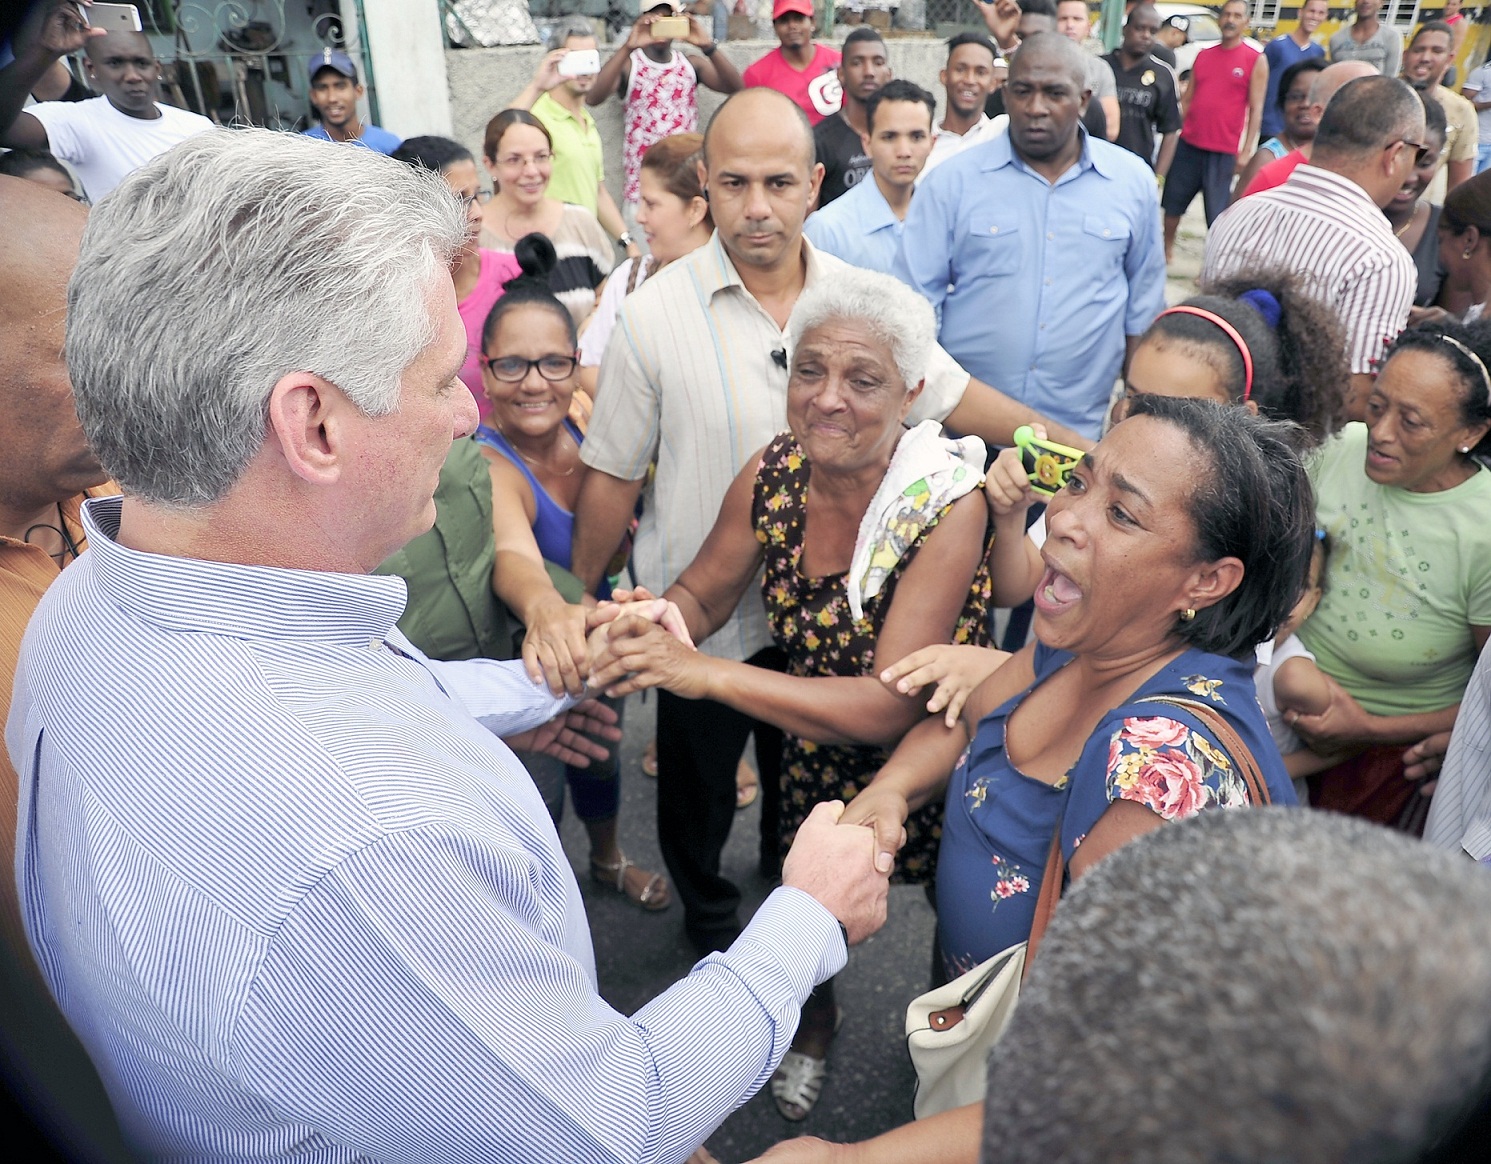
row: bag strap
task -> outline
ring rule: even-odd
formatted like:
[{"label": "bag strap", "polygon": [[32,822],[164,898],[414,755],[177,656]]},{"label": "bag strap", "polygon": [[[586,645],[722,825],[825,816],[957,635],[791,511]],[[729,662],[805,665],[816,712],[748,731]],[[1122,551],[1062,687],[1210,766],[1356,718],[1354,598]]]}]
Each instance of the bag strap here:
[{"label": "bag strap", "polygon": [[1065,865],[1061,845],[1061,838],[1064,816],[1064,811],[1057,823],[1053,836],[1038,897],[1030,935],[1027,941],[1024,967],[1022,973],[1022,982],[1029,973],[1039,943],[1060,899],[1065,875]]},{"label": "bag strap", "polygon": [[1260,767],[1248,746],[1222,714],[1209,704],[1176,696],[1155,696],[1136,701],[1143,703],[1168,703],[1188,710],[1208,728],[1231,758],[1244,779],[1253,806],[1266,806],[1271,804],[1271,797]]}]

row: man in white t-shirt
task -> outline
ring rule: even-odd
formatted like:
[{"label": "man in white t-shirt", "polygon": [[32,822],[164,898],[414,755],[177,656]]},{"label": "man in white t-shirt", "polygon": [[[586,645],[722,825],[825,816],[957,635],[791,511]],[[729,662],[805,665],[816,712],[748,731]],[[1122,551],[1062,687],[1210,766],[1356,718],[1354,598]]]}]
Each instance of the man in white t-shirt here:
[{"label": "man in white t-shirt", "polygon": [[[35,36],[0,73],[0,146],[43,148],[75,167],[90,200],[100,200],[131,172],[184,139],[215,126],[205,117],[156,102],[161,68],[144,33],[110,32],[87,28],[74,5],[63,0],[51,0]],[[44,102],[22,110],[28,93],[57,60],[81,48],[85,50],[85,67],[89,80],[102,96],[79,102]]]}]

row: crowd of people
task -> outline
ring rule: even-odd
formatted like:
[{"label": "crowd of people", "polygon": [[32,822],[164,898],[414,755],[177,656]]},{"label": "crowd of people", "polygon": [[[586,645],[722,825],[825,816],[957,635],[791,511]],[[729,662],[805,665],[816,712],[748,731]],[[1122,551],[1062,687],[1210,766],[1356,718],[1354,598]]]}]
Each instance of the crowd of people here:
[{"label": "crowd of people", "polygon": [[[163,103],[150,38],[89,27],[86,0],[40,0],[0,66],[0,434],[0,679],[8,706],[0,827],[16,877],[0,900],[9,1072],[77,1153],[91,1158],[707,1161],[706,1138],[763,1087],[785,1122],[769,1161],[1476,1159],[1491,1125],[1491,318],[1489,65],[1467,71],[1459,0],[1403,38],[1370,0],[1323,46],[1324,0],[1260,50],[1243,0],[1220,6],[1221,41],[1176,72],[1188,26],[1139,0],[1107,52],[1084,0],[976,0],[985,26],[948,39],[939,95],[894,74],[884,35],[862,23],[836,47],[815,39],[811,0],[775,0],[776,48],[742,71],[681,3],[653,3],[608,54],[585,19],[561,25],[529,83],[472,146],[363,122],[357,64],[334,48],[306,62],[318,124],[304,134],[229,128]],[[1024,942],[1028,980],[989,1066],[987,1095],[854,1145],[789,1135],[833,1085],[837,974],[885,920],[891,882],[924,886],[937,915],[930,987],[958,979]],[[567,799],[585,831],[592,889],[680,921],[698,964],[633,1015],[602,999],[582,893],[557,833]],[[657,870],[638,867],[620,845],[622,723],[654,711]],[[740,804],[757,796],[764,904],[748,919],[721,859]],[[1199,192],[1208,229],[1196,294],[1166,304],[1178,226]],[[595,105],[624,103],[623,180],[608,186]],[[701,127],[698,85],[728,96]]]}]

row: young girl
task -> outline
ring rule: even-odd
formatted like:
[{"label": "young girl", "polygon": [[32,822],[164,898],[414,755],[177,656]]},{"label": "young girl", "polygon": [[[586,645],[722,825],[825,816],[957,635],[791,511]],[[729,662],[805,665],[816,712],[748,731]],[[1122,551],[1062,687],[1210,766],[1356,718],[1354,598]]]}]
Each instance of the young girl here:
[{"label": "young girl", "polygon": [[1311,715],[1321,714],[1330,706],[1330,682],[1316,664],[1314,655],[1302,645],[1295,632],[1314,611],[1323,593],[1322,584],[1330,543],[1324,531],[1317,531],[1305,590],[1272,642],[1260,644],[1254,678],[1258,698],[1274,741],[1280,751],[1302,804],[1309,802],[1305,776],[1330,766],[1332,761],[1309,750],[1284,720],[1284,712],[1292,710]]},{"label": "young girl", "polygon": [[[570,313],[552,292],[549,278],[556,261],[554,245],[536,232],[519,239],[514,250],[523,274],[509,282],[484,324],[481,361],[485,392],[491,407],[490,419],[478,428],[477,438],[492,464],[494,524],[498,532],[498,595],[520,614],[532,608],[534,593],[549,603],[550,580],[520,573],[504,580],[503,529],[531,529],[545,560],[567,570],[570,565],[573,513],[585,470],[578,453],[584,434],[567,416],[578,381],[576,329]],[[563,777],[591,840],[591,873],[595,880],[612,886],[646,910],[662,910],[672,901],[666,878],[635,867],[616,844],[616,819],[619,802],[619,766],[614,759],[583,770],[566,766]],[[565,604],[563,610],[545,610],[537,617],[554,619],[555,630],[539,649],[545,673],[584,658],[583,608]],[[543,787],[547,757],[524,757]],[[550,808],[557,818],[562,811],[563,788],[559,787]],[[521,590],[510,598],[503,588]]]}]

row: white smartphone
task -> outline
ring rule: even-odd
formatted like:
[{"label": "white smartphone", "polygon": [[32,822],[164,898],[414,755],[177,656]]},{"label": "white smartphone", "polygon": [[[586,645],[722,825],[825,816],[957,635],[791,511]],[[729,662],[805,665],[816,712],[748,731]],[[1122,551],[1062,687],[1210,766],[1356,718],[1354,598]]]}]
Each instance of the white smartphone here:
[{"label": "white smartphone", "polygon": [[558,63],[557,71],[560,76],[575,77],[597,75],[600,69],[599,49],[588,50],[573,50],[565,53]]},{"label": "white smartphone", "polygon": [[89,6],[78,6],[86,21],[91,27],[105,29],[111,32],[142,32],[142,24],[138,9],[134,5],[124,4],[96,3]]}]

